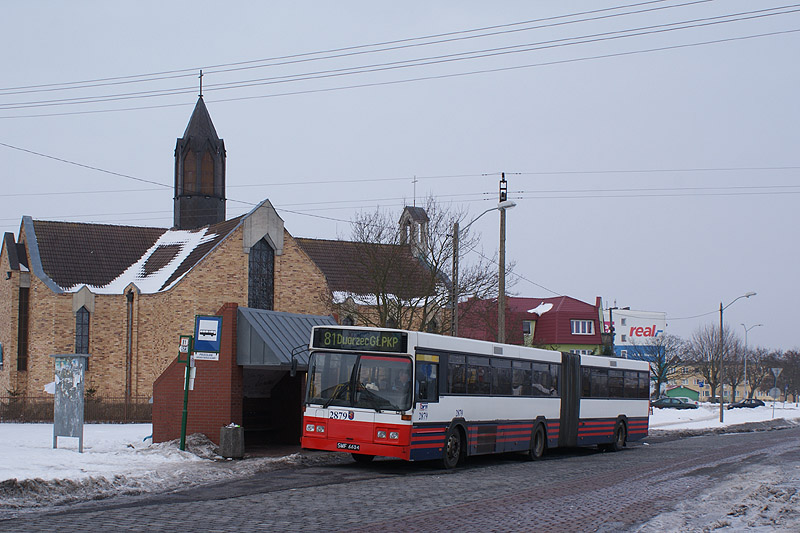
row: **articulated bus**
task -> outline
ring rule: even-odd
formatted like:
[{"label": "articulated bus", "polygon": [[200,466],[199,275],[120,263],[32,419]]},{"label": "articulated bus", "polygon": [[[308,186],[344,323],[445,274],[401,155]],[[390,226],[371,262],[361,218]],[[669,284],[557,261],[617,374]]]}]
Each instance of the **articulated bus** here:
[{"label": "articulated bus", "polygon": [[445,468],[454,468],[468,456],[504,452],[523,452],[532,459],[539,459],[548,448],[596,445],[611,452],[648,435],[649,407],[649,366],[646,362],[529,348],[411,331],[372,328],[317,326],[312,330],[302,438],[302,448],[349,452],[357,462],[367,462],[380,455],[412,461],[439,460]]}]

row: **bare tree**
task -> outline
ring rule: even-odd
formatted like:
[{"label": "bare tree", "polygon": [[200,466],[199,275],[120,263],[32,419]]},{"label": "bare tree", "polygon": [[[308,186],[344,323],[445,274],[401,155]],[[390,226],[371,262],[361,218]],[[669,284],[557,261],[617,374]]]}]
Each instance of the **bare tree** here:
[{"label": "bare tree", "polygon": [[708,383],[711,390],[711,398],[717,398],[716,391],[722,381],[720,371],[721,367],[725,374],[725,382],[730,382],[730,377],[736,374],[736,370],[730,372],[724,369],[733,359],[737,351],[735,347],[738,341],[727,326],[723,329],[723,346],[720,352],[720,336],[719,328],[712,325],[706,325],[698,328],[686,344],[685,359],[693,365]]},{"label": "bare tree", "polygon": [[[397,222],[395,217],[382,209],[357,215],[352,224],[351,242],[354,248],[351,267],[360,273],[358,285],[339,297],[345,302],[338,304],[361,323],[375,326],[449,333],[451,327],[452,307],[453,224],[463,220],[466,213],[428,198],[424,208],[427,220],[417,228],[413,239]],[[497,272],[482,255],[479,259],[459,268],[459,294],[485,298],[491,296],[497,287]],[[461,250],[477,248],[479,240],[468,228],[458,233]]]},{"label": "bare tree", "polygon": [[794,402],[798,402],[798,395],[800,392],[800,351],[794,349],[784,352],[780,358],[783,370],[781,371],[779,384],[786,393],[785,399],[788,399],[788,395],[791,394]]},{"label": "bare tree", "polygon": [[725,329],[726,339],[725,358],[723,368],[725,384],[730,386],[732,392],[731,401],[736,401],[735,392],[738,388],[740,384],[744,382],[744,345],[742,340],[734,333]]},{"label": "bare tree", "polygon": [[678,368],[684,364],[681,359],[681,355],[685,350],[685,343],[683,339],[673,335],[663,334],[650,339],[647,345],[634,342],[628,347],[628,358],[649,362],[650,368],[650,378],[654,385],[656,397],[660,396],[662,389],[678,372]]},{"label": "bare tree", "polygon": [[771,366],[770,361],[778,358],[780,354],[772,353],[767,349],[759,347],[758,348],[748,349],[747,358],[748,356],[747,367],[747,397],[752,398],[757,390],[765,383],[767,376],[772,374],[770,370]]}]

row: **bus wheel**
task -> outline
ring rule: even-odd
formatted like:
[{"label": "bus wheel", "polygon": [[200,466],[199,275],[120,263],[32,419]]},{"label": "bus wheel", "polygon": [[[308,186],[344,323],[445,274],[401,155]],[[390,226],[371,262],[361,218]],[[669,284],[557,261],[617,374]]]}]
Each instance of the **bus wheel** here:
[{"label": "bus wheel", "polygon": [[448,432],[445,442],[442,459],[441,458],[442,466],[446,469],[451,469],[456,467],[462,459],[463,451],[463,443],[461,431],[458,427],[452,427]]},{"label": "bus wheel", "polygon": [[537,425],[532,438],[531,447],[527,454],[527,458],[531,460],[538,460],[542,458],[545,452],[546,446],[546,439],[544,430],[541,425]]},{"label": "bus wheel", "polygon": [[608,449],[611,451],[620,451],[625,446],[627,438],[627,433],[625,425],[623,422],[618,422],[615,428],[614,436],[614,440]]},{"label": "bus wheel", "polygon": [[614,432],[614,440],[610,443],[601,444],[597,446],[601,451],[608,452],[613,452],[620,451],[625,446],[627,435],[625,424],[622,422],[618,422],[615,427]]},{"label": "bus wheel", "polygon": [[358,454],[352,453],[354,454],[351,454],[355,462],[362,464],[366,464],[371,462],[374,458],[376,456],[372,455]]}]

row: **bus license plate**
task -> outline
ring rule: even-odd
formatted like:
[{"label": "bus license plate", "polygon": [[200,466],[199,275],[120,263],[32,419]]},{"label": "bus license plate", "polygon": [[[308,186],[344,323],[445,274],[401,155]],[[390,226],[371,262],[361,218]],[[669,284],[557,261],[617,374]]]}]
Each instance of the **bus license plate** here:
[{"label": "bus license plate", "polygon": [[360,449],[360,444],[338,442],[337,445],[337,449],[353,451],[359,451]]}]

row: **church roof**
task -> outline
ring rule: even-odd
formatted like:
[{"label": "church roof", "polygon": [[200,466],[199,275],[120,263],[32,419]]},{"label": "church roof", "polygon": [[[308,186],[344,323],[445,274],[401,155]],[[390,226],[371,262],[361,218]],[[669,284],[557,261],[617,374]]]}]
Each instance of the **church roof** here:
[{"label": "church roof", "polygon": [[426,222],[430,220],[427,214],[425,209],[421,207],[409,206],[405,206],[404,211],[408,213],[411,218],[412,219],[418,222]]},{"label": "church roof", "polygon": [[[405,245],[372,244],[338,240],[329,240],[302,238],[294,238],[299,246],[314,262],[327,278],[329,288],[334,294],[339,293],[366,295],[373,294],[378,286],[382,285],[381,279],[386,279],[384,291],[402,297],[418,297],[432,292],[431,281],[433,277],[427,267],[413,256],[411,248]],[[387,265],[390,271],[386,272],[374,265]]]},{"label": "church roof", "polygon": [[185,139],[192,137],[204,139],[208,138],[216,142],[220,141],[206,106],[201,96],[197,102],[195,108],[184,132],[183,137]]},{"label": "church roof", "polygon": [[32,270],[41,277],[49,278],[55,286],[48,283],[54,291],[75,292],[86,284],[96,294],[121,294],[130,283],[134,283],[143,293],[155,293],[171,288],[209,252],[239,225],[242,217],[193,230],[175,230],[160,228],[33,220],[25,216],[26,236],[31,254]]}]

